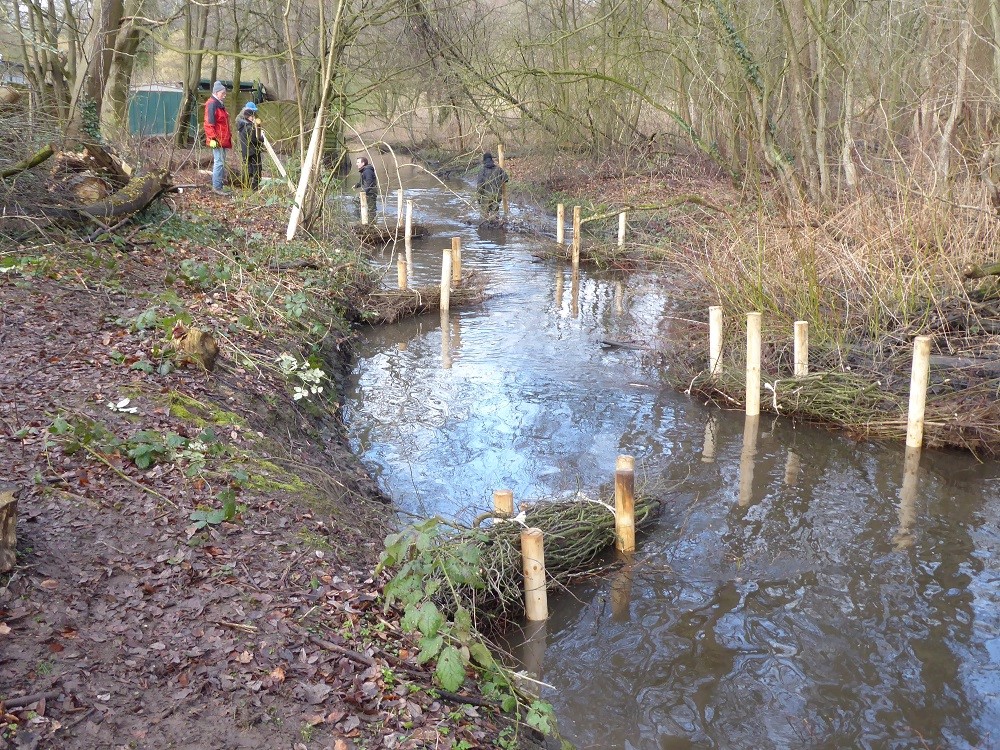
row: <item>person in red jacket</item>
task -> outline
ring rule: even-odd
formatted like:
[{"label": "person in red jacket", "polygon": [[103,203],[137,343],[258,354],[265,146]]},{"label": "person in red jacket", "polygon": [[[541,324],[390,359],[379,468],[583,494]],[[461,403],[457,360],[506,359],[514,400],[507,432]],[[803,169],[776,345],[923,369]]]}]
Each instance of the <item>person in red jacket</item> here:
[{"label": "person in red jacket", "polygon": [[213,86],[213,93],[206,102],[204,118],[204,128],[207,144],[213,151],[212,190],[218,194],[228,194],[224,187],[224,181],[226,150],[232,147],[232,138],[228,114],[223,103],[227,92],[225,85],[220,81],[216,81]]}]

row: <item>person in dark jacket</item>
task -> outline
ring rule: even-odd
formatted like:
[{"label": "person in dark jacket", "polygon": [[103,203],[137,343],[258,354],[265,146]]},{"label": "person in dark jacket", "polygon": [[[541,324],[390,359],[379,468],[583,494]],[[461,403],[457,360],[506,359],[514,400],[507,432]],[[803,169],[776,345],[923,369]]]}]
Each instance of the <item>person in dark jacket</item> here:
[{"label": "person in dark jacket", "polygon": [[204,117],[204,128],[207,145],[213,150],[212,188],[214,192],[221,194],[227,194],[224,185],[226,150],[232,148],[232,137],[228,114],[223,103],[227,92],[225,85],[220,81],[216,81],[213,86],[213,92],[206,102]]},{"label": "person in dark jacket", "polygon": [[482,166],[477,179],[477,194],[482,214],[483,221],[495,221],[498,217],[503,185],[510,180],[505,170],[495,164],[492,154],[487,152],[483,156]]},{"label": "person in dark jacket", "polygon": [[367,157],[361,156],[355,161],[360,174],[360,181],[353,186],[355,190],[361,189],[364,193],[364,197],[362,199],[367,201],[369,220],[374,221],[377,204],[378,190],[376,171],[370,163]]},{"label": "person in dark jacket", "polygon": [[263,147],[263,137],[255,103],[251,101],[247,103],[236,120],[237,132],[240,151],[244,185],[255,191],[259,188],[262,170],[261,157],[261,151]]}]

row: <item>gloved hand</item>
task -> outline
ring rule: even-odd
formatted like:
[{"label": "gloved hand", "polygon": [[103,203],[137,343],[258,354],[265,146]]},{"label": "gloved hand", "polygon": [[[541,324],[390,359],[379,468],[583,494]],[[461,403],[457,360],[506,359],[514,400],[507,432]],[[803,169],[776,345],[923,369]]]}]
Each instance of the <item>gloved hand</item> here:
[{"label": "gloved hand", "polygon": [[214,149],[219,147],[219,142],[215,139],[211,139],[208,144],[210,148]]},{"label": "gloved hand", "polygon": [[361,188],[361,182],[359,182],[355,184],[354,183],[353,188],[355,190],[357,190]]}]

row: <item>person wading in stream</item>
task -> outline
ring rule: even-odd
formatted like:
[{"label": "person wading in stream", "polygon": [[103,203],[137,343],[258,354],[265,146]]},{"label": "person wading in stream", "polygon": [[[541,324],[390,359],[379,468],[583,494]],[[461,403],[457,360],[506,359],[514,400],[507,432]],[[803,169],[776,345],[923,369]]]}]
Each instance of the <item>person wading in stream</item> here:
[{"label": "person wading in stream", "polygon": [[482,166],[477,179],[477,194],[483,222],[493,222],[498,220],[503,185],[508,182],[509,178],[505,170],[495,164],[492,154],[487,152],[483,154]]},{"label": "person wading in stream", "polygon": [[357,158],[356,164],[360,174],[360,181],[353,186],[355,190],[361,189],[364,194],[360,199],[367,201],[369,221],[374,221],[376,212],[378,192],[377,178],[375,169],[370,163],[367,157],[363,156]]}]

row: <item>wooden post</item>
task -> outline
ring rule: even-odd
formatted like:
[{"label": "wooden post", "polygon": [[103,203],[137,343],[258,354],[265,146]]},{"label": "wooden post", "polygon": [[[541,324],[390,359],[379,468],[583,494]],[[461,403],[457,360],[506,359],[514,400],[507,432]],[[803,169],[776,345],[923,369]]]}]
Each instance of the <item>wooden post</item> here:
[{"label": "wooden post", "polygon": [[709,366],[710,374],[713,378],[721,374],[722,342],[723,311],[721,306],[712,306],[709,308],[710,342]]},{"label": "wooden post", "polygon": [[746,416],[758,416],[760,412],[760,386],[761,346],[761,313],[757,312],[747,313],[747,350],[746,373]]},{"label": "wooden post", "polygon": [[557,224],[556,231],[556,240],[557,244],[562,245],[566,244],[564,236],[565,232],[565,209],[564,204],[560,203],[557,206],[557,211],[556,220]]},{"label": "wooden post", "polygon": [[399,289],[406,289],[408,285],[407,272],[406,264],[403,255],[399,255],[397,261],[397,280]]},{"label": "wooden post", "polygon": [[396,223],[397,229],[403,225],[404,203],[404,193],[402,187],[400,187],[397,192],[397,221]]},{"label": "wooden post", "polygon": [[548,616],[547,597],[545,583],[545,574],[543,532],[537,528],[524,528],[521,533],[521,547],[525,594],[525,606],[526,618],[530,621],[546,620]]},{"label": "wooden post", "polygon": [[8,572],[14,567],[16,560],[16,533],[17,511],[17,485],[4,483],[0,485],[0,573]]},{"label": "wooden post", "polygon": [[907,428],[906,447],[920,448],[922,444],[926,398],[929,376],[930,336],[919,336],[915,338],[911,374]]},{"label": "wooden post", "polygon": [[369,222],[369,215],[367,195],[363,190],[360,194],[361,224],[366,226]]},{"label": "wooden post", "polygon": [[575,206],[573,212],[573,230],[572,253],[572,263],[574,267],[578,266],[580,261],[581,245],[581,206]]},{"label": "wooden post", "polygon": [[412,224],[413,200],[407,200],[406,203],[405,228],[405,248],[408,254],[412,248]]},{"label": "wooden post", "polygon": [[563,273],[560,268],[557,272],[555,286],[555,303],[558,309],[561,311],[563,303],[563,292],[564,282]]},{"label": "wooden post", "polygon": [[635,551],[634,496],[634,457],[626,455],[621,455],[616,459],[615,488],[616,546],[619,551],[627,553]]},{"label": "wooden post", "polygon": [[[505,182],[501,187],[502,204],[503,212],[503,216],[505,220],[509,217],[509,209],[507,193],[507,186]],[[504,149],[502,143],[498,143],[498,164],[501,169],[504,168],[505,160]]]},{"label": "wooden post", "polygon": [[809,344],[809,325],[807,321],[796,321],[794,324],[794,377],[798,378],[808,376]]},{"label": "wooden post", "polygon": [[513,516],[513,492],[509,489],[494,490],[493,497],[493,510],[496,515],[507,517]]},{"label": "wooden post", "polygon": [[522,662],[524,671],[539,681],[543,676],[544,660],[547,638],[547,626],[544,620],[527,622],[524,628],[525,640],[522,646]]},{"label": "wooden post", "polygon": [[448,311],[450,307],[451,261],[451,251],[449,247],[443,251],[443,257],[440,287],[440,309],[443,311]]},{"label": "wooden post", "polygon": [[618,247],[623,247],[624,245],[626,230],[626,212],[620,212],[619,216],[618,239]]},{"label": "wooden post", "polygon": [[451,241],[452,273],[452,281],[458,286],[461,280],[461,241],[460,237],[453,237]]}]

